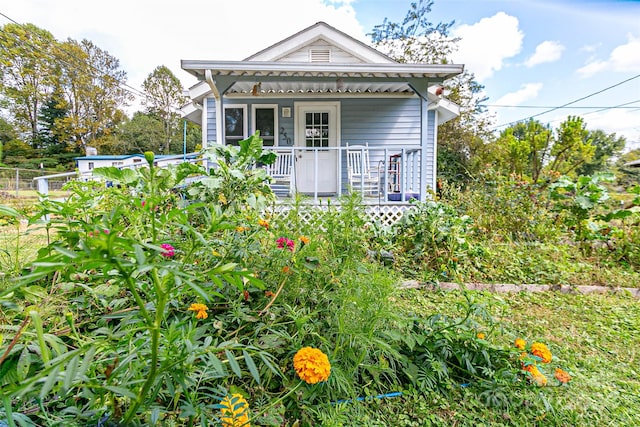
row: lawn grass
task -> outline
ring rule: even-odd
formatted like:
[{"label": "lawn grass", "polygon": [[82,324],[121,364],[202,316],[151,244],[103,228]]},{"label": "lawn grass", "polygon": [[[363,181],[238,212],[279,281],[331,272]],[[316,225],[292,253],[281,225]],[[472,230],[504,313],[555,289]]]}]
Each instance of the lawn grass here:
[{"label": "lawn grass", "polygon": [[[397,400],[368,404],[385,410],[392,420],[394,412],[399,421],[404,413],[414,414],[405,422],[393,425],[401,426],[453,425],[582,426],[635,426],[640,418],[640,372],[638,361],[638,331],[640,327],[640,305],[638,300],[628,295],[569,295],[555,292],[503,294],[467,291],[475,301],[486,305],[489,312],[500,325],[500,329],[487,331],[487,340],[498,346],[511,346],[516,337],[548,343],[555,360],[574,377],[567,387],[547,387],[536,390],[520,390],[512,394],[512,404],[507,408],[487,408],[479,400],[477,395],[464,389],[452,390],[449,400],[433,394],[430,402],[414,396],[408,396]],[[458,316],[456,305],[466,300],[463,291],[450,291],[400,290],[397,302],[399,309],[423,316],[439,313]]]}]

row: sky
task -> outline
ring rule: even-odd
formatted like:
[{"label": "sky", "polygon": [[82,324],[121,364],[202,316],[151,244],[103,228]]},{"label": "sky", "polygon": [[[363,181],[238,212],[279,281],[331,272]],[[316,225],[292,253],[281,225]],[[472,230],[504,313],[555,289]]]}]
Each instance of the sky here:
[{"label": "sky", "polygon": [[[582,116],[589,130],[599,129],[627,138],[627,150],[640,147],[640,0],[435,0],[428,17],[431,22],[453,22],[450,35],[459,37],[458,49],[452,56],[452,62],[464,65],[484,87],[485,104],[494,121],[494,129],[498,131],[519,120],[533,118],[555,129],[570,115]],[[121,68],[127,73],[127,85],[141,90],[144,79],[159,65],[167,65],[187,89],[198,82],[195,78],[180,68],[180,60],[241,60],[321,20],[369,45],[371,29],[387,20],[400,23],[409,11],[412,0],[134,0],[0,0],[0,26],[12,22],[31,23],[50,32],[59,40],[87,38],[119,60]]]}]

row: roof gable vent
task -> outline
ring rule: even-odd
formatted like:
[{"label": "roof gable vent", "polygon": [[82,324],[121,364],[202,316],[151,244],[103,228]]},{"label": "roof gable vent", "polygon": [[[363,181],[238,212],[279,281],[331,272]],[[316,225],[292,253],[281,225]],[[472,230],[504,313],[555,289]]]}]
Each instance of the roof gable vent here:
[{"label": "roof gable vent", "polygon": [[321,62],[331,62],[331,50],[328,48],[324,48],[320,49],[310,49],[310,62],[314,63]]}]

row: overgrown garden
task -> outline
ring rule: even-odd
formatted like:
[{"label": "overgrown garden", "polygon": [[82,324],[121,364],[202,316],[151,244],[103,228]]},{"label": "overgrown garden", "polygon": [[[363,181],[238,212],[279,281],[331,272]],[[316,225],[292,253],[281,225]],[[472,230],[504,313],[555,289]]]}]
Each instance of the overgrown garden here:
[{"label": "overgrown garden", "polygon": [[[626,295],[596,296],[541,294],[505,296],[468,292],[446,292],[402,289],[401,283],[409,277],[431,285],[444,281],[586,284],[637,287],[640,257],[639,214],[610,201],[606,175],[558,178],[544,186],[490,171],[467,189],[444,185],[432,200],[417,202],[394,227],[383,227],[365,215],[356,197],[325,203],[321,214],[303,222],[304,199],[294,200],[285,214],[277,214],[264,170],[254,165],[273,161],[256,135],[236,146],[219,146],[205,153],[217,166],[209,171],[189,163],[162,169],[153,167],[153,153],[145,153],[150,166],[138,170],[100,169],[95,172],[113,184],[72,182],[66,201],[44,199],[30,210],[3,205],[2,274],[0,292],[0,382],[3,399],[0,420],[7,425],[187,425],[210,426],[399,425],[630,425],[639,414],[633,333],[640,324],[637,301]],[[625,200],[638,204],[638,187],[625,194]],[[197,183],[185,184],[187,176],[204,175]],[[35,234],[40,245],[20,244]]]}]

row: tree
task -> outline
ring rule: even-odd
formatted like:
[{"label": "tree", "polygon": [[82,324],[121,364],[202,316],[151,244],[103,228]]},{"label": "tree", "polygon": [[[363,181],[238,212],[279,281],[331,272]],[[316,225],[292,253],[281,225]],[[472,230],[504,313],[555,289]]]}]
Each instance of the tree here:
[{"label": "tree", "polygon": [[481,157],[483,163],[490,163],[501,172],[507,174],[513,173],[522,176],[529,176],[535,184],[539,180],[544,167],[548,162],[552,142],[553,132],[538,121],[532,119],[527,122],[520,122],[502,131],[498,138],[487,145]]},{"label": "tree", "polygon": [[172,145],[172,140],[175,140],[180,129],[180,116],[177,112],[180,107],[186,103],[187,99],[182,93],[183,90],[179,80],[166,66],[162,65],[157,67],[143,82],[143,88],[147,96],[144,101],[148,113],[155,115],[162,122],[164,133],[164,143],[161,150],[165,153],[169,153]]},{"label": "tree", "polygon": [[121,110],[133,97],[123,86],[126,80],[126,73],[120,69],[118,60],[86,39],[79,42],[68,38],[56,52],[62,64],[62,83],[68,108],[68,115],[60,122],[60,130],[68,133],[78,149],[82,151],[96,139],[109,135],[126,118],[126,114]]},{"label": "tree", "polygon": [[419,0],[418,4],[413,2],[402,23],[389,22],[386,17],[381,25],[376,25],[370,35],[375,48],[381,51],[399,62],[408,63],[446,63],[449,56],[455,49],[455,44],[459,39],[448,37],[449,28],[456,22],[434,24],[428,20],[427,16],[434,4],[434,0]]},{"label": "tree", "polygon": [[592,145],[589,132],[584,121],[581,117],[573,116],[569,116],[566,121],[562,122],[557,131],[557,137],[551,149],[551,155],[552,159],[548,169],[559,173],[563,175],[567,175],[573,172],[580,166],[592,160],[595,152],[595,146]]},{"label": "tree", "polygon": [[[192,153],[198,151],[202,149],[201,143],[202,139],[202,130],[201,126],[195,124],[187,121],[186,124],[186,153]],[[173,141],[172,140],[171,151],[173,153],[181,153],[185,150],[184,143],[184,138],[182,137]],[[181,129],[184,131],[184,128]],[[183,125],[184,127],[184,120]]]},{"label": "tree", "polygon": [[56,42],[52,34],[32,24],[7,24],[0,30],[0,39],[2,47],[0,51],[0,75],[1,81],[0,92],[3,96],[19,136],[30,143],[33,148],[38,148],[38,114],[41,106],[51,91],[51,83],[57,76],[50,53]]},{"label": "tree", "polygon": [[592,159],[584,163],[576,168],[576,173],[580,175],[592,175],[598,172],[602,172],[606,171],[612,167],[612,160],[620,155],[626,144],[626,139],[623,137],[616,137],[616,133],[608,134],[601,130],[590,131],[588,138],[595,148]]},{"label": "tree", "polygon": [[117,132],[113,135],[117,141],[117,145],[113,143],[113,138],[111,138],[110,148],[98,145],[99,152],[109,154],[122,154],[143,153],[147,151],[158,152],[163,147],[165,135],[163,124],[158,118],[153,115],[147,114],[140,112],[135,112],[131,120],[126,121],[119,126]]},{"label": "tree", "polygon": [[58,87],[50,96],[41,108],[39,114],[39,128],[38,135],[39,145],[43,148],[45,153],[51,155],[59,154],[67,152],[69,148],[68,146],[69,136],[63,127],[64,120],[68,115],[68,106],[65,100],[61,88]]},{"label": "tree", "polygon": [[[483,87],[476,81],[472,73],[467,71],[444,83],[445,92],[450,100],[460,106],[460,116],[446,123],[438,128],[438,171],[441,176],[452,178],[471,175],[470,169],[475,152],[481,148],[484,140],[490,136],[489,128],[491,119],[481,105],[485,99],[481,94]],[[448,63],[450,55],[457,47],[458,38],[451,38],[448,33],[454,22],[433,24],[427,16],[434,4],[434,0],[421,0],[410,4],[410,9],[401,23],[390,22],[385,18],[382,24],[376,25],[370,35],[375,48],[401,63]]]}]

